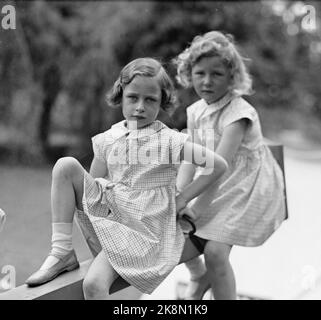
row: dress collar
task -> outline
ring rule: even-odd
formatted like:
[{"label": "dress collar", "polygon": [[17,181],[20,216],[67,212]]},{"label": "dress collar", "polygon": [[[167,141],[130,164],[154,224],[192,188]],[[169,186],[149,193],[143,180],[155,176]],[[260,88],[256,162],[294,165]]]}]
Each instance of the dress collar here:
[{"label": "dress collar", "polygon": [[203,116],[208,116],[213,113],[221,109],[225,106],[235,97],[232,93],[228,92],[228,93],[218,100],[210,104],[206,104],[208,103],[203,99],[203,101],[206,106]]},{"label": "dress collar", "polygon": [[128,121],[124,120],[115,124],[111,127],[111,132],[114,139],[118,139],[126,135],[126,139],[138,139],[144,137],[150,136],[154,134],[167,126],[160,121],[158,120],[154,121],[150,124],[142,128],[141,128],[134,130],[129,130],[126,125],[127,122]]}]

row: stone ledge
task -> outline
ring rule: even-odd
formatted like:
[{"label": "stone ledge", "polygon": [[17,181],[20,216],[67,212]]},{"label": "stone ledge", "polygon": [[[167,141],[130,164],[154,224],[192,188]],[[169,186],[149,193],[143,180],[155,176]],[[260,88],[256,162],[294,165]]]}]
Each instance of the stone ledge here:
[{"label": "stone ledge", "polygon": [[[70,272],[63,273],[55,279],[43,285],[31,288],[26,285],[25,284],[2,293],[0,293],[0,300],[83,300],[84,298],[82,288],[83,279],[89,267],[92,260],[90,259],[80,263],[80,268],[79,268]],[[111,289],[113,293],[109,299],[113,300],[139,299],[142,294],[141,292],[129,285],[121,279],[117,279],[114,283]]]}]

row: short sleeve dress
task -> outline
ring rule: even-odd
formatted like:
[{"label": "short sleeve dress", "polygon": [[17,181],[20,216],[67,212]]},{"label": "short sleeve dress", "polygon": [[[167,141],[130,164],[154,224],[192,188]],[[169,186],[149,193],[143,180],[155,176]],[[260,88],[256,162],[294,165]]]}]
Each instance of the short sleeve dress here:
[{"label": "short sleeve dress", "polygon": [[[214,150],[219,144],[224,128],[230,124],[243,118],[248,119],[248,124],[244,138],[239,148],[231,162],[228,169],[220,181],[218,189],[213,185],[192,202],[191,206],[197,216],[196,224],[197,230],[196,235],[202,238],[232,245],[249,246],[257,246],[262,244],[280,225],[285,218],[286,213],[284,193],[284,184],[282,172],[270,150],[264,143],[257,111],[242,97],[236,97],[229,93],[218,101],[209,105],[202,99],[196,102],[187,108],[187,114],[188,128],[190,133],[195,129],[193,136],[195,141]],[[196,176],[200,174],[198,169]]]},{"label": "short sleeve dress", "polygon": [[137,130],[129,131],[125,125],[125,120],[114,125],[108,130],[92,138],[95,157],[106,164],[108,172],[107,177],[92,179],[87,172],[84,177],[83,212],[77,215],[81,223],[90,224],[88,228],[94,230],[102,248],[112,266],[121,277],[142,292],[150,294],[160,284],[179,262],[182,252],[185,240],[181,226],[177,223],[175,198],[177,170],[180,164],[180,154],[188,135],[176,131],[169,128],[160,121],[156,121],[146,127]]}]

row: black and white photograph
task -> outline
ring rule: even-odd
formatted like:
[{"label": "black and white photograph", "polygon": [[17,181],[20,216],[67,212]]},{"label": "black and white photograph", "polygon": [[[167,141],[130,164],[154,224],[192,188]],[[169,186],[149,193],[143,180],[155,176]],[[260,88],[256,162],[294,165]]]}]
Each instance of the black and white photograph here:
[{"label": "black and white photograph", "polygon": [[[264,0],[252,1],[152,1],[0,0],[0,300],[116,300],[110,309],[113,315],[146,318],[161,315],[207,316],[211,301],[220,300],[321,300],[321,1]],[[159,301],[157,309],[148,308],[148,300]],[[128,307],[126,300],[137,300],[137,306]]]}]

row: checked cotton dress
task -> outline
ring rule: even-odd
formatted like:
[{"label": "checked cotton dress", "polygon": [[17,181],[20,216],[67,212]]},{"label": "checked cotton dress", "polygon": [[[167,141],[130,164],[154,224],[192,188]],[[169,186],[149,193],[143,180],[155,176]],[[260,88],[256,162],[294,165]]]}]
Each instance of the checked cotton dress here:
[{"label": "checked cotton dress", "polygon": [[255,109],[245,100],[241,97],[236,97],[229,93],[218,101],[209,105],[202,99],[196,102],[187,108],[188,129],[193,136],[194,141],[215,150],[219,144],[224,128],[234,122],[244,118],[248,120],[248,125],[241,145],[235,155],[221,180],[218,189],[214,186],[210,187],[190,204],[197,216],[195,223],[197,228],[196,235],[202,238],[232,245],[249,246],[257,246],[262,244],[280,225],[285,218],[285,209],[284,186],[282,172],[268,147],[264,144],[258,115]]},{"label": "checked cotton dress", "polygon": [[94,179],[86,172],[84,177],[83,212],[78,212],[78,219],[81,225],[87,225],[87,229],[94,231],[106,256],[116,272],[129,283],[144,293],[151,293],[160,284],[179,262],[182,252],[185,240],[181,227],[177,222],[175,195],[176,176],[180,161],[180,154],[188,135],[170,129],[160,121],[155,121],[146,127],[137,130],[129,131],[125,125],[125,120],[114,125],[108,130],[92,138],[95,157],[107,165],[108,173],[107,177]]}]

